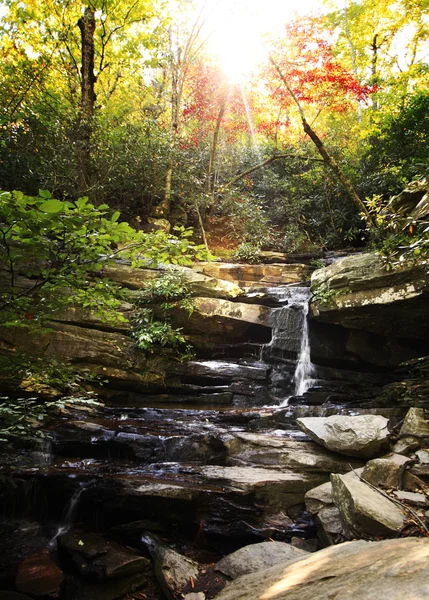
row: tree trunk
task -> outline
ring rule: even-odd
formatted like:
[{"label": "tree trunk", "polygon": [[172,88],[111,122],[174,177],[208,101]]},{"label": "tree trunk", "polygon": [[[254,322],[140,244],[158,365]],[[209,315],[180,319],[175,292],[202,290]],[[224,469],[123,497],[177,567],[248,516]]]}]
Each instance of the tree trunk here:
[{"label": "tree trunk", "polygon": [[[378,42],[378,34],[375,34],[371,45],[372,58],[371,61],[371,82],[375,87],[378,83],[378,64],[377,66],[378,58],[378,51],[380,47],[377,42]],[[378,110],[378,104],[377,100],[373,100],[372,106],[373,110]]]},{"label": "tree trunk", "polygon": [[86,7],[83,16],[79,19],[78,23],[81,33],[81,105],[78,126],[78,136],[77,153],[78,167],[79,189],[81,195],[87,194],[91,187],[91,140],[93,121],[94,109],[96,97],[95,92],[94,58],[95,50],[94,44],[95,22],[95,10],[91,7]]},{"label": "tree trunk", "polygon": [[333,157],[327,151],[322,141],[308,123],[305,118],[302,118],[303,129],[313,142],[324,161],[331,169],[334,173],[347,192],[349,196],[358,207],[364,216],[368,224],[371,229],[375,228],[375,224],[372,217],[361,199],[356,192],[353,186]]},{"label": "tree trunk", "polygon": [[316,147],[324,162],[329,166],[345,189],[349,197],[358,207],[364,216],[370,229],[375,229],[376,225],[372,217],[366,207],[364,203],[358,195],[352,184],[333,157],[329,153],[321,140],[306,120],[305,114],[301,105],[298,99],[278,65],[270,53],[269,57],[270,61],[274,67],[292,98],[299,112],[301,119],[304,131],[310,138]]}]

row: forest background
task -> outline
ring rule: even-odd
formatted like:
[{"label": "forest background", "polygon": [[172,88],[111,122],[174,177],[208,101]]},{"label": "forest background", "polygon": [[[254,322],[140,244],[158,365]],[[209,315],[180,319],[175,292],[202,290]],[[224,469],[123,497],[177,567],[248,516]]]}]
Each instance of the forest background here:
[{"label": "forest background", "polygon": [[[164,218],[173,226],[193,226],[220,253],[234,247],[243,258],[253,259],[264,247],[291,252],[306,252],[368,243],[368,221],[360,218],[366,208],[375,220],[389,199],[410,181],[426,175],[429,149],[428,33],[429,7],[427,0],[324,2],[321,13],[289,19],[280,35],[263,37],[265,59],[250,72],[240,72],[239,58],[246,50],[239,28],[233,41],[224,40],[230,58],[219,62],[210,46],[210,7],[186,1],[136,0],[131,3],[120,0],[95,0],[84,4],[71,0],[8,0],[1,3],[0,180],[3,190],[19,189],[30,196],[49,189],[53,197],[69,201],[87,195],[95,206],[107,204],[138,228],[153,228],[147,221]],[[362,209],[326,161],[311,136],[303,128],[303,117],[366,207]]]}]

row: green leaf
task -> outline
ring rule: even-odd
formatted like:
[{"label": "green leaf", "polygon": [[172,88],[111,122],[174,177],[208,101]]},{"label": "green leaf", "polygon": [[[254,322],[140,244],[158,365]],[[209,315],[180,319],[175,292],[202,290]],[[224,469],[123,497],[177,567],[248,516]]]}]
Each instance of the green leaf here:
[{"label": "green leaf", "polygon": [[46,213],[57,213],[63,210],[64,207],[62,202],[58,200],[52,199],[51,199],[44,202],[39,206],[39,210]]},{"label": "green leaf", "polygon": [[111,218],[111,222],[115,222],[119,219],[120,213],[121,212],[118,211],[114,212]]},{"label": "green leaf", "polygon": [[43,198],[48,199],[52,198],[51,193],[47,190],[40,190],[39,188],[39,196]]}]

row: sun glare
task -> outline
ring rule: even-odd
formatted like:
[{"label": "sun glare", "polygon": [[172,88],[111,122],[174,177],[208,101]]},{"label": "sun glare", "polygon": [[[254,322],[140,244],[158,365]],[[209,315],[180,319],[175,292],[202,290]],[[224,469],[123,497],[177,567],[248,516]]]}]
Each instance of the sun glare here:
[{"label": "sun glare", "polygon": [[267,33],[280,35],[285,23],[289,20],[298,12],[310,12],[316,8],[319,3],[314,0],[301,0],[298,7],[294,1],[286,0],[200,0],[208,10],[207,26],[208,36],[207,46],[209,51],[219,63],[229,80],[233,82],[243,82],[267,57],[262,43],[263,35]]}]

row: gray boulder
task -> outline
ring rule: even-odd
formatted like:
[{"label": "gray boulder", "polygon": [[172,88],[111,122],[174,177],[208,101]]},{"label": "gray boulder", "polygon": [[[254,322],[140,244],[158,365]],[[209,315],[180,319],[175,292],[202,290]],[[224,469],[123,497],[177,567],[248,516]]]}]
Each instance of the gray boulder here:
[{"label": "gray boulder", "polygon": [[282,542],[263,542],[246,546],[231,554],[226,556],[217,563],[215,568],[233,579],[245,574],[251,573],[288,560],[301,558],[304,559],[308,553],[293,546]]},{"label": "gray boulder", "polygon": [[298,426],[312,439],[330,450],[343,454],[365,458],[373,458],[387,445],[389,433],[387,427],[388,419],[379,415],[368,415],[350,416],[335,415],[328,417],[310,417],[297,419]]},{"label": "gray boulder", "polygon": [[156,577],[166,597],[173,600],[179,596],[182,597],[182,590],[194,580],[198,578],[199,573],[198,564],[194,561],[178,553],[167,546],[155,535],[146,535],[144,539],[153,558]]},{"label": "gray boulder", "polygon": [[412,464],[412,460],[407,457],[399,454],[391,454],[391,455],[369,461],[365,466],[362,475],[364,480],[377,487],[405,489],[414,490],[422,482],[414,475],[405,470],[408,464]]},{"label": "gray boulder", "polygon": [[237,578],[216,596],[216,600],[333,600],[379,600],[386,597],[390,600],[420,599],[429,597],[429,540],[422,538],[406,538],[375,542],[357,541],[345,543],[319,551],[298,562],[280,564],[264,570]]},{"label": "gray boulder", "polygon": [[335,504],[339,510],[345,530],[350,538],[357,537],[372,538],[376,536],[385,536],[397,533],[401,530],[405,522],[405,516],[401,509],[393,502],[389,500],[377,491],[357,479],[348,479],[334,473],[331,478],[333,496]]},{"label": "gray boulder", "polygon": [[429,447],[429,427],[427,422],[425,419],[424,410],[419,408],[411,408],[407,413],[399,434],[399,439],[394,447],[394,451],[400,453],[408,453],[420,447]]}]

